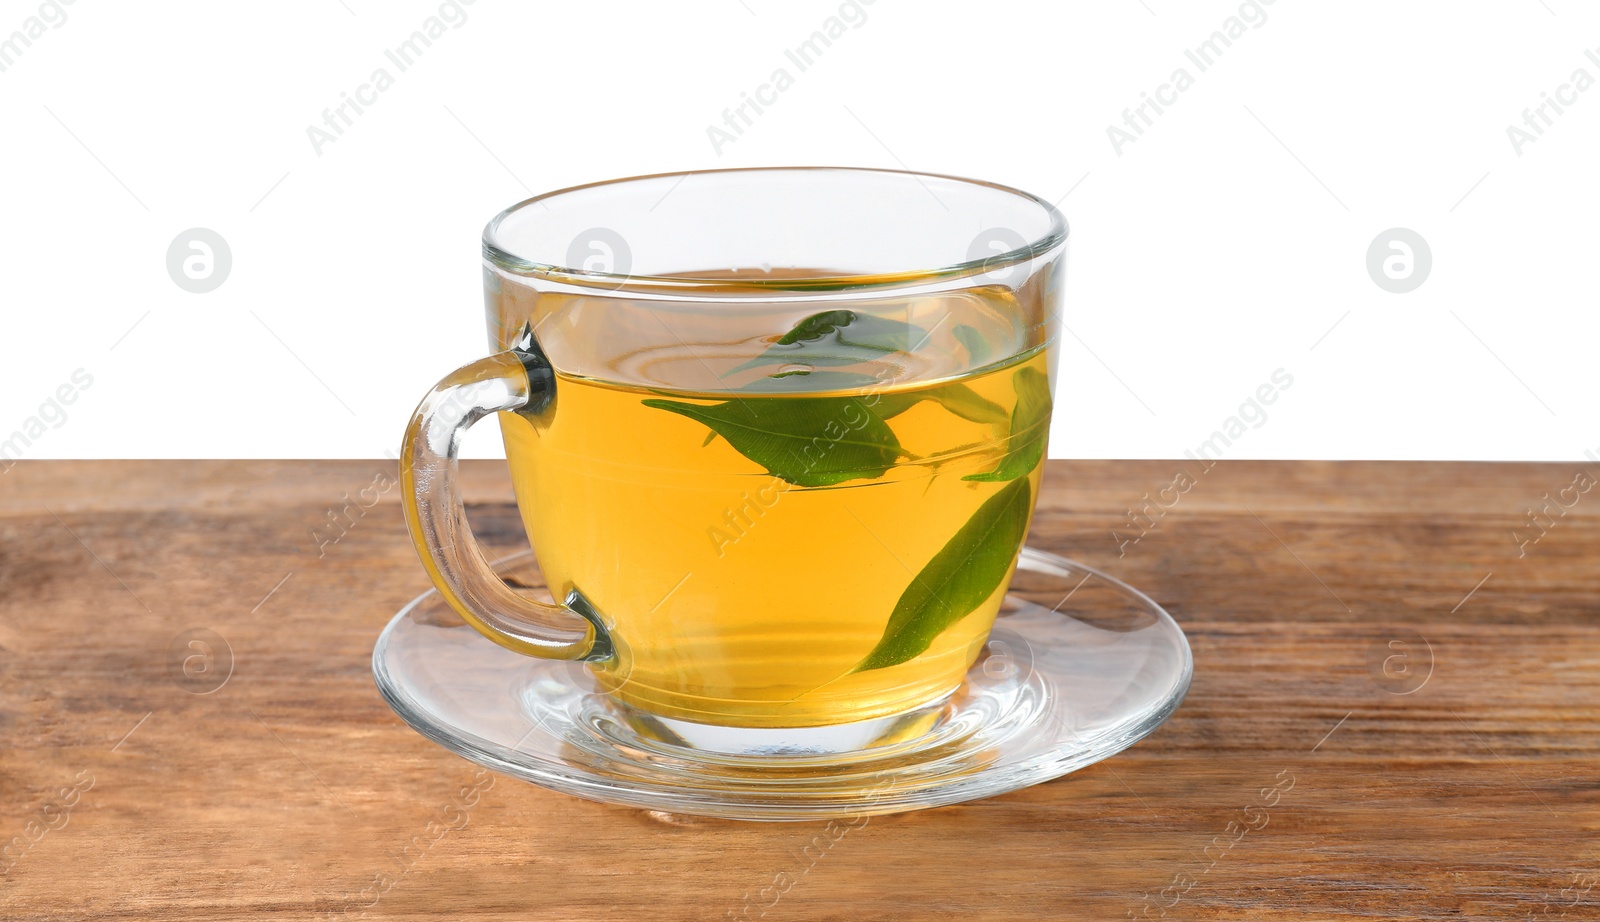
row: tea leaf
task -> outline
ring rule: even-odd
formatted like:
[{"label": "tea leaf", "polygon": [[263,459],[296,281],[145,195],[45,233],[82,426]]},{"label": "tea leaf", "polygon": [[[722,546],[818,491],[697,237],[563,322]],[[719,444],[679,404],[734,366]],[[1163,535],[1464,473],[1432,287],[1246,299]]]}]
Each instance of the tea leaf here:
[{"label": "tea leaf", "polygon": [[842,309],[817,313],[802,320],[788,333],[779,338],[778,344],[787,345],[798,342],[815,340],[855,321],[857,316],[854,312]]},{"label": "tea leaf", "polygon": [[988,345],[980,334],[974,327],[964,324],[959,324],[952,328],[952,334],[963,347],[968,351],[971,363],[975,367],[981,366],[987,362],[990,350]]},{"label": "tea leaf", "polygon": [[1030,483],[1023,478],[1007,484],[985,503],[920,571],[901,596],[876,647],[853,669],[854,673],[896,665],[911,660],[925,651],[940,633],[975,610],[995,592],[1010,571],[1026,532],[1031,506]]},{"label": "tea leaf", "polygon": [[780,399],[734,398],[719,403],[697,404],[661,399],[643,399],[643,405],[672,412],[704,424],[728,442],[731,447],[775,476],[801,487],[829,486],[855,479],[872,479],[882,476],[904,453],[896,435],[880,417],[872,412],[857,396],[793,397]]},{"label": "tea leaf", "polygon": [[725,375],[769,364],[848,365],[875,361],[890,353],[913,350],[927,337],[927,331],[910,323],[857,313],[849,310],[831,310],[808,316],[761,354],[727,371]]},{"label": "tea leaf", "polygon": [[1051,406],[1051,395],[1047,376],[1033,368],[1021,367],[1013,376],[1013,387],[1017,395],[1017,401],[1012,413],[1007,453],[993,471],[964,476],[963,480],[984,482],[1009,481],[1026,476],[1040,463],[1045,450]]},{"label": "tea leaf", "polygon": [[953,384],[920,391],[883,394],[876,405],[880,416],[886,419],[891,419],[905,412],[921,401],[932,399],[960,418],[973,422],[991,424],[1003,421],[1008,417],[1004,408],[984,398],[965,384]]}]

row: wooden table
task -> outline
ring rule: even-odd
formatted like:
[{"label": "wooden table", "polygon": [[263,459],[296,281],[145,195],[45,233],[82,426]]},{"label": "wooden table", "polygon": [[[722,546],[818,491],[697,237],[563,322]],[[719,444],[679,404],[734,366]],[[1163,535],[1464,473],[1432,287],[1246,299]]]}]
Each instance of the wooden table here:
[{"label": "wooden table", "polygon": [[[369,672],[372,642],[395,610],[427,587],[390,489],[319,553],[313,530],[391,468],[386,462],[22,462],[0,476],[0,838],[0,919],[178,919],[1089,919],[1600,918],[1600,492],[1567,491],[1580,465],[1226,462],[1205,473],[1119,557],[1128,508],[1172,483],[1177,462],[1052,462],[1031,542],[1106,569],[1149,592],[1183,623],[1196,654],[1193,690],[1170,723],[1125,754],[1053,782],[981,802],[866,821],[816,859],[802,851],[821,826],[711,821],[595,804],[489,774],[411,732],[379,699]],[[509,548],[522,539],[502,464],[466,464],[464,489],[483,540]],[[168,648],[210,637],[214,654],[185,679]],[[1548,517],[1536,544],[1525,510],[1548,495],[1573,507]]]}]

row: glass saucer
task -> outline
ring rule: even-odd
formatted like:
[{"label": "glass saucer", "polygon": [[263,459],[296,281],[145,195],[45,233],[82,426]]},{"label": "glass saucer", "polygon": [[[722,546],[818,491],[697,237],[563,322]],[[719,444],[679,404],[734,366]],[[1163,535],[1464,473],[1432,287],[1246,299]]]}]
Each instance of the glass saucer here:
[{"label": "glass saucer", "polygon": [[[768,731],[774,745],[729,748],[718,741],[748,734],[653,717],[603,696],[583,663],[535,659],[501,648],[469,627],[431,590],[398,612],[377,641],[372,661],[377,686],[389,705],[420,734],[481,765],[567,794],[651,810],[749,820],[816,820],[899,812],[984,798],[1052,779],[1120,752],[1155,730],[1177,708],[1191,681],[1192,659],[1184,633],[1162,608],[1135,588],[1088,566],[1026,547],[990,639],[959,690],[942,701],[897,718],[829,728],[829,744],[813,746],[804,732]],[[544,585],[530,551],[496,562],[495,571],[516,586]]]}]

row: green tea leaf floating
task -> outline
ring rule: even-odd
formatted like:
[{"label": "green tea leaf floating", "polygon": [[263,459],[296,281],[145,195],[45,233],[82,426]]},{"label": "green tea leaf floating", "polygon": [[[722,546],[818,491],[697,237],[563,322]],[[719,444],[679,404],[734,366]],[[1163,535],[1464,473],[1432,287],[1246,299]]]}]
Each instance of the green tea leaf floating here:
[{"label": "green tea leaf floating", "polygon": [[921,570],[901,596],[876,647],[852,670],[853,674],[904,663],[923,653],[940,633],[975,610],[994,593],[1009,572],[1026,532],[1031,504],[1030,482],[1020,479],[1007,484],[981,506],[971,518]]},{"label": "green tea leaf floating", "polygon": [[1040,463],[1045,449],[1051,405],[1051,395],[1047,376],[1033,368],[1022,367],[1013,375],[1013,387],[1017,394],[1017,402],[1012,413],[1007,453],[994,470],[965,476],[962,480],[987,482],[1016,480],[1027,475]]},{"label": "green tea leaf floating", "polygon": [[973,367],[981,366],[988,361],[990,349],[980,333],[974,327],[964,324],[960,324],[952,327],[952,334],[961,345],[966,348]]},{"label": "green tea leaf floating", "polygon": [[875,361],[890,353],[910,351],[920,346],[929,334],[920,327],[906,322],[861,314],[848,310],[831,310],[808,316],[761,354],[726,372],[723,376],[752,368],[773,364],[848,365]]},{"label": "green tea leaf floating", "polygon": [[777,342],[781,345],[786,345],[818,339],[856,321],[860,318],[852,311],[840,309],[818,313],[803,319],[788,333],[783,335]]},{"label": "green tea leaf floating", "polygon": [[935,400],[947,410],[961,418],[973,422],[987,424],[1000,423],[1008,417],[1004,408],[984,398],[965,384],[953,384],[920,391],[883,394],[876,405],[879,415],[885,419],[891,419],[905,412],[924,400]]},{"label": "green tea leaf floating", "polygon": [[699,404],[661,399],[643,399],[643,405],[672,412],[706,425],[742,455],[781,479],[801,487],[823,487],[858,479],[880,478],[905,452],[889,426],[855,396],[834,397],[734,398],[719,403]]}]

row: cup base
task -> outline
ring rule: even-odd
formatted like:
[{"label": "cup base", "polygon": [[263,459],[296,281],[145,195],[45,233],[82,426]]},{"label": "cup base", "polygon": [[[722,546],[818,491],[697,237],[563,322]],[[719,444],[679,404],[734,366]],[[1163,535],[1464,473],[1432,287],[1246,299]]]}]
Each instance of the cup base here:
[{"label": "cup base", "polygon": [[[567,794],[651,810],[748,820],[812,820],[900,812],[992,796],[1063,775],[1122,751],[1153,731],[1175,710],[1189,686],[1193,661],[1183,632],[1162,608],[1138,591],[1098,570],[1026,547],[988,643],[959,690],[945,699],[902,714],[828,727],[761,729],[716,726],[650,715],[603,695],[583,664],[530,658],[499,647],[466,625],[433,591],[421,595],[396,615],[375,644],[373,664],[377,687],[395,712],[426,737],[479,764]],[[531,552],[496,562],[495,572],[527,584],[543,584]]]},{"label": "cup base", "polygon": [[944,709],[948,697],[903,713],[866,720],[828,726],[793,728],[756,728],[721,726],[656,716],[613,702],[610,707],[629,716],[629,727],[643,740],[648,740],[702,757],[718,755],[785,758],[858,756],[923,736],[934,726]]}]

